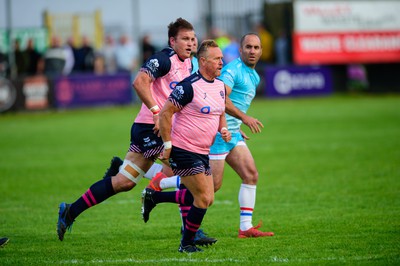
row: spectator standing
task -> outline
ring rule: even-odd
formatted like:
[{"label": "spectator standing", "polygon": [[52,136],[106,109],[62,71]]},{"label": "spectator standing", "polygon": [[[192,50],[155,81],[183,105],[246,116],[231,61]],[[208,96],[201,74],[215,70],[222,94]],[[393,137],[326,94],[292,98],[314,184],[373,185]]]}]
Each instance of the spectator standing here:
[{"label": "spectator standing", "polygon": [[28,59],[27,70],[27,74],[30,75],[35,75],[43,71],[43,66],[42,60],[43,62],[42,54],[37,51],[34,46],[34,42],[33,39],[29,39],[27,45],[26,51]]},{"label": "spectator standing", "polygon": [[51,40],[51,44],[50,46],[45,53],[44,58],[44,73],[48,76],[54,77],[58,75],[62,75],[66,63],[66,59],[64,49],[61,45],[61,42],[59,37],[57,36],[53,36]]},{"label": "spectator standing", "polygon": [[109,35],[107,35],[105,39],[104,47],[100,50],[100,54],[103,56],[105,68],[106,73],[111,74],[113,74],[117,72],[116,53],[116,49],[115,42],[113,36]]},{"label": "spectator standing", "polygon": [[240,56],[239,50],[240,46],[238,42],[235,37],[231,36],[229,36],[230,41],[228,45],[223,49],[223,53],[224,59],[223,57],[224,65],[225,65],[236,59],[236,58]]},{"label": "spectator standing", "polygon": [[9,69],[8,61],[8,57],[7,54],[0,51],[0,77],[6,77]]},{"label": "spectator standing", "polygon": [[146,62],[148,58],[149,58],[156,52],[156,48],[155,47],[151,42],[150,36],[148,35],[144,35],[142,39],[142,63]]},{"label": "spectator standing", "polygon": [[139,54],[137,46],[133,43],[130,40],[127,35],[123,34],[125,35],[120,36],[118,46],[117,44],[116,51],[116,57],[117,67],[119,71],[130,72],[128,73],[133,73],[137,66],[137,62]]},{"label": "spectator standing", "polygon": [[65,55],[66,62],[64,67],[63,72],[64,75],[68,75],[72,72],[75,62],[75,46],[74,41],[72,37],[70,37],[66,42],[63,47]]},{"label": "spectator standing", "polygon": [[256,30],[257,32],[261,42],[262,48],[262,54],[259,60],[263,63],[272,63],[274,58],[273,53],[274,55],[274,42],[272,34],[261,24],[258,24]]},{"label": "spectator standing", "polygon": [[95,58],[94,49],[91,44],[90,41],[87,36],[83,36],[82,38],[82,42],[81,47],[79,47],[76,51],[75,58],[75,62],[73,70],[76,72],[86,72],[93,73],[94,69],[94,62]]},{"label": "spectator standing", "polygon": [[279,36],[276,38],[275,43],[275,50],[276,60],[276,64],[282,66],[287,65],[289,62],[289,52],[288,39],[285,32],[282,29],[279,33]]},{"label": "spectator standing", "polygon": [[15,64],[17,76],[21,76],[26,74],[28,69],[29,60],[29,56],[27,52],[21,48],[21,43],[19,39],[16,39],[14,42],[14,54]]}]

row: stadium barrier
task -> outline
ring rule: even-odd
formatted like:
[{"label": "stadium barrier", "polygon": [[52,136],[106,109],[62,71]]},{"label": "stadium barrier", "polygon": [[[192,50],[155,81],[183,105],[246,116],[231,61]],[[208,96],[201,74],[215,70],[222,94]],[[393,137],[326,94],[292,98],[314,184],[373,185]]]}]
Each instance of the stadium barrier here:
[{"label": "stadium barrier", "polygon": [[61,109],[82,108],[96,106],[119,105],[125,105],[132,104],[136,97],[132,89],[130,73],[119,73],[112,75],[102,75],[86,74],[65,76],[53,77],[47,77],[42,75],[20,78],[10,81],[5,79],[1,79],[0,94],[0,112],[13,111],[33,111],[53,109]]}]

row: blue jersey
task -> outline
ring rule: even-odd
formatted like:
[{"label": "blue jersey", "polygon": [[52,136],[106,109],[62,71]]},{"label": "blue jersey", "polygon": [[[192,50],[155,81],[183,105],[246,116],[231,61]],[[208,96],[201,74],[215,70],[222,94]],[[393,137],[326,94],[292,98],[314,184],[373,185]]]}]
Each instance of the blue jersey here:
[{"label": "blue jersey", "polygon": [[[229,97],[234,105],[240,110],[245,113],[246,113],[252,101],[256,94],[256,89],[260,82],[260,78],[256,70],[249,67],[241,61],[240,57],[223,67],[221,74],[219,78],[228,86],[232,89],[231,93]],[[239,131],[242,121],[241,120],[227,114],[226,113],[226,117],[228,128],[231,132],[235,132]]]},{"label": "blue jersey", "polygon": [[192,74],[198,71],[199,67],[198,61],[197,57],[193,56],[191,60],[192,64],[192,69],[191,74]]}]

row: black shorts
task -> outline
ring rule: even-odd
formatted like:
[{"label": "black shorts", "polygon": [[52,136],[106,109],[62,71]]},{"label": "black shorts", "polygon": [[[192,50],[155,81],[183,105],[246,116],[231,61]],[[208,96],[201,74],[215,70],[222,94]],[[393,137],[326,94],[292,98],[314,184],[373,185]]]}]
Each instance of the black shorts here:
[{"label": "black shorts", "polygon": [[182,177],[195,175],[200,173],[204,173],[208,176],[211,175],[211,170],[209,164],[209,159],[208,155],[199,154],[175,147],[173,145],[169,161],[174,174]]},{"label": "black shorts", "polygon": [[153,131],[154,124],[134,123],[131,128],[131,134],[129,151],[143,154],[144,158],[150,158],[155,160],[163,150],[163,143],[162,138],[157,136]]}]

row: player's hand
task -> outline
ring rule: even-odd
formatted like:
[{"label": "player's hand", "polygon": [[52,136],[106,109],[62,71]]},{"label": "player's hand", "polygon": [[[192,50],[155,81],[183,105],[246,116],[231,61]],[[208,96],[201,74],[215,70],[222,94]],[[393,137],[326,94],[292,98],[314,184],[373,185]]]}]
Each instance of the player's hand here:
[{"label": "player's hand", "polygon": [[246,135],[246,133],[240,129],[239,131],[241,135],[243,138],[243,139],[247,140],[251,139]]},{"label": "player's hand", "polygon": [[[162,153],[160,154],[159,159],[164,162],[168,162],[172,148],[168,148],[170,149],[164,149]],[[169,166],[169,163],[168,164]]]},{"label": "player's hand", "polygon": [[168,167],[170,167],[170,164],[168,159],[164,159],[164,154],[163,156],[164,152],[161,152],[158,157],[157,159],[161,161],[160,162],[164,164]]},{"label": "player's hand", "polygon": [[159,137],[160,137],[159,128],[159,115],[157,114],[158,115],[153,115],[153,119],[154,125],[153,130],[154,134],[155,134]]},{"label": "player's hand", "polygon": [[246,116],[243,120],[242,119],[243,123],[249,127],[252,133],[259,133],[261,132],[261,128],[264,128],[263,124],[257,119],[249,116]]},{"label": "player's hand", "polygon": [[225,142],[229,142],[231,139],[231,133],[228,129],[224,128],[221,130],[221,134],[222,138]]}]

